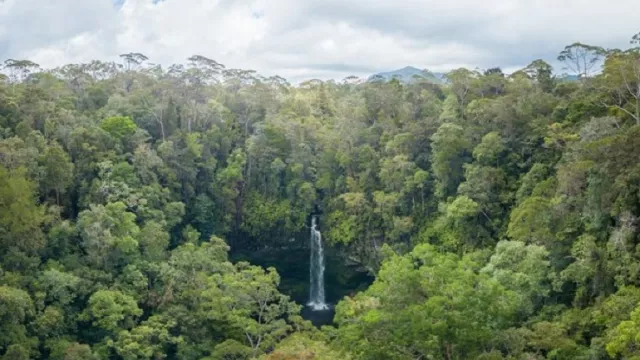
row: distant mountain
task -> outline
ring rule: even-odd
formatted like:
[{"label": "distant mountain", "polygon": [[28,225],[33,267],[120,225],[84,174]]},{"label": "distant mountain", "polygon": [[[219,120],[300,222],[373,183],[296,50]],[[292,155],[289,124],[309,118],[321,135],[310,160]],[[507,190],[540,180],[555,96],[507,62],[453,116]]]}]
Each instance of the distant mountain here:
[{"label": "distant mountain", "polygon": [[409,66],[397,70],[375,74],[369,77],[368,81],[383,80],[388,81],[395,78],[404,83],[411,83],[421,79],[437,84],[443,83],[444,73],[433,73],[427,70],[421,70],[415,67]]},{"label": "distant mountain", "polygon": [[556,79],[561,82],[576,82],[580,80],[579,76],[575,75],[562,74],[557,76]]}]

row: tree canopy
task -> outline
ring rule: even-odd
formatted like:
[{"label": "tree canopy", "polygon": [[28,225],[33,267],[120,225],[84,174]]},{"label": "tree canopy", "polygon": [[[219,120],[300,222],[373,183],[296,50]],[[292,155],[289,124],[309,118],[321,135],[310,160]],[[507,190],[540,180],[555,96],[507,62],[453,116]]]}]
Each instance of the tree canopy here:
[{"label": "tree canopy", "polygon": [[[557,56],[571,76],[558,75],[549,63],[539,58],[510,75],[499,69],[453,69],[437,84],[426,78],[404,83],[398,79],[362,81],[350,77],[341,82],[312,80],[293,86],[280,77],[264,77],[253,71],[229,68],[201,54],[165,69],[137,51],[121,55],[119,62],[96,61],[46,70],[28,60],[9,59],[3,63],[0,79],[0,359],[235,359],[455,360],[460,359],[580,359],[601,360],[640,359],[640,50],[636,34],[629,49],[607,49],[578,42],[567,46]],[[326,266],[341,267],[376,278],[335,303],[335,322],[320,329],[312,326],[276,268],[239,260],[248,253],[258,258],[273,249],[287,253],[274,262],[305,261],[292,255],[308,249],[309,218],[318,215],[325,248],[338,259]],[[305,292],[307,269],[302,269],[297,292]]]}]

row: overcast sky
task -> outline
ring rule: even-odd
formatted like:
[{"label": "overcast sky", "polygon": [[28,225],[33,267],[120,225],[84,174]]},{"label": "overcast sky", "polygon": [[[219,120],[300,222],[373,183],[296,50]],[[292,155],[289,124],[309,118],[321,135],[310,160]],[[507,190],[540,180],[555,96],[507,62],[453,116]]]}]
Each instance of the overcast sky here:
[{"label": "overcast sky", "polygon": [[384,0],[112,0],[0,0],[0,62],[7,58],[30,59],[47,68],[69,63],[85,62],[93,59],[116,60],[119,53],[142,52],[153,62],[165,65],[180,62],[194,54],[205,55],[233,68],[254,69],[264,75],[280,75],[294,81],[308,78],[341,79],[349,75],[361,76],[411,65],[436,71],[444,71],[462,66],[485,68],[496,66],[509,70],[520,68],[536,58],[552,61],[564,45],[577,41],[608,47],[627,47],[631,36],[640,30],[640,0]]}]

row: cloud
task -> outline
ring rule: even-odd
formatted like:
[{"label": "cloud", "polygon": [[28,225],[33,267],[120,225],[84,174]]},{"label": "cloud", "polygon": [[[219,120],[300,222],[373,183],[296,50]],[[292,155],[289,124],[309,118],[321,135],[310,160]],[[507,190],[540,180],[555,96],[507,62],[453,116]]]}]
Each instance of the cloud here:
[{"label": "cloud", "polygon": [[0,43],[5,44],[0,50],[0,57],[9,58],[34,57],[42,51],[41,60],[45,64],[50,60],[44,54],[55,57],[61,56],[60,60],[67,58],[71,60],[78,56],[77,52],[82,52],[98,44],[110,45],[109,35],[117,31],[117,12],[110,2],[100,1],[55,0],[6,0],[0,4]]},{"label": "cloud", "polygon": [[170,0],[6,0],[0,3],[0,58],[28,58],[46,67],[95,59],[116,60],[118,54],[134,51],[144,53],[154,62],[166,65],[179,62],[194,54],[206,55],[232,68],[250,68],[266,75],[282,75],[294,81],[308,78],[339,79],[352,74],[361,76],[411,65],[439,72],[462,66],[485,68],[495,66],[511,69],[521,67],[537,57],[552,61],[564,45],[577,41],[609,47],[626,47],[632,35],[640,30],[635,21],[637,0],[618,0],[613,3],[594,0],[487,0],[480,2],[469,0],[447,1],[443,0]]}]

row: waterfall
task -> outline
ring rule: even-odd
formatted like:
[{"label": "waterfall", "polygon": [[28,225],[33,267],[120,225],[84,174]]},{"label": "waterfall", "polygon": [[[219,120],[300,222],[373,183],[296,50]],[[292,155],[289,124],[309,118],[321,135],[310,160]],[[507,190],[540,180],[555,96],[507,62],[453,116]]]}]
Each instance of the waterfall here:
[{"label": "waterfall", "polygon": [[317,220],[316,216],[312,216],[311,232],[310,237],[310,299],[307,305],[315,311],[323,310],[327,310],[328,306],[325,302],[324,275],[325,267],[321,233],[317,229]]}]

